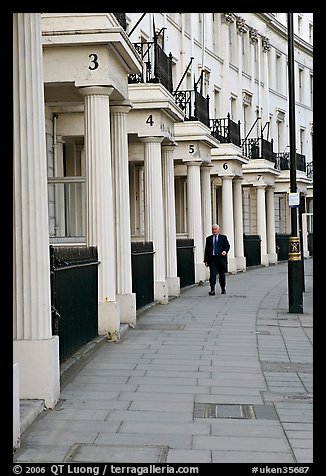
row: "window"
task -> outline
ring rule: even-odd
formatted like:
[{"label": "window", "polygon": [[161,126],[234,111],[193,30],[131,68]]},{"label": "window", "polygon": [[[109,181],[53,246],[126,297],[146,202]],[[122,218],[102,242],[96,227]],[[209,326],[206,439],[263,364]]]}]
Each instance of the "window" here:
[{"label": "window", "polygon": [[309,43],[312,44],[313,44],[313,26],[310,22],[309,24]]},{"label": "window", "polygon": [[300,15],[298,15],[297,22],[297,28],[298,36],[301,36],[302,32],[302,16]]},{"label": "window", "polygon": [[303,101],[303,76],[304,72],[302,68],[299,68],[298,75],[298,79],[299,97],[299,102],[302,103]]},{"label": "window", "polygon": [[313,76],[314,75],[310,74],[310,106],[313,107]]},{"label": "window", "polygon": [[276,54],[276,91],[281,92],[282,92],[282,58],[281,54],[277,53]]},{"label": "window", "polygon": [[48,180],[49,231],[50,243],[63,242],[84,242],[86,229],[85,211],[86,207],[85,170],[83,147],[83,143],[75,139],[73,140],[67,139],[63,142],[56,144],[54,148],[56,152],[54,155],[54,167]]}]

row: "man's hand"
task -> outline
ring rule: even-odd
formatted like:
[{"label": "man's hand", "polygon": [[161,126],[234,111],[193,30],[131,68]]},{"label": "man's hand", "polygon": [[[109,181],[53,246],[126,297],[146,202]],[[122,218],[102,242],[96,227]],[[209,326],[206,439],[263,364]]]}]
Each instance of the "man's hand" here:
[{"label": "man's hand", "polygon": [[208,267],[208,263],[206,262],[205,261],[205,266]]},{"label": "man's hand", "polygon": [[226,251],[222,251],[221,254],[222,255],[224,256],[228,253]]}]

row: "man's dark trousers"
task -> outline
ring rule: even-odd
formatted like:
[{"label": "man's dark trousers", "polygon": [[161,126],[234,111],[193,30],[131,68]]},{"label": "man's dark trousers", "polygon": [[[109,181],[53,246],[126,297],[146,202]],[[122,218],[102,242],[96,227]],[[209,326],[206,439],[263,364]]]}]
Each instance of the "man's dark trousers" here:
[{"label": "man's dark trousers", "polygon": [[213,255],[210,262],[209,266],[210,270],[210,276],[209,280],[212,291],[215,287],[217,274],[219,275],[219,283],[222,290],[226,289],[225,288],[226,282],[225,274],[227,270],[225,265],[224,262],[222,263],[218,256]]}]

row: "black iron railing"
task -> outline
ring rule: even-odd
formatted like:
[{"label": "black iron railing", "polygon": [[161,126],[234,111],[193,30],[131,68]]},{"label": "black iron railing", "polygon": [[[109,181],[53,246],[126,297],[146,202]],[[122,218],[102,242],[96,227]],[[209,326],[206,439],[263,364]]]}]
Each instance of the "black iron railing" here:
[{"label": "black iron railing", "polygon": [[273,151],[273,138],[270,142],[262,137],[256,138],[248,138],[243,141],[242,146],[242,154],[250,159],[264,159],[269,161],[275,164],[276,162],[276,155]]},{"label": "black iron railing", "polygon": [[256,265],[260,265],[261,263],[261,239],[259,235],[250,235],[244,234],[244,255],[246,258],[246,267],[254,266]]},{"label": "black iron railing", "polygon": [[59,335],[59,352],[60,364],[98,335],[98,257],[96,247],[80,246],[76,247],[62,246],[58,247],[50,246],[51,303],[52,313],[52,335]]},{"label": "black iron railing", "polygon": [[177,253],[177,274],[180,279],[180,288],[186,287],[195,283],[194,255],[194,239],[176,239]]},{"label": "black iron railing", "polygon": [[154,285],[153,256],[154,254],[152,242],[132,242],[131,245],[132,271],[132,290],[136,295],[136,309],[139,309],[153,302],[154,300]]},{"label": "black iron railing", "polygon": [[205,97],[194,88],[193,90],[184,90],[171,93],[174,95],[175,102],[180,109],[184,112],[185,116],[185,120],[195,121],[199,121],[209,127],[210,122],[209,119],[209,96]]},{"label": "black iron railing", "polygon": [[306,174],[308,178],[313,179],[313,162],[311,162],[306,164]]},{"label": "black iron railing", "polygon": [[222,143],[230,143],[234,144],[240,148],[241,143],[240,122],[236,123],[230,119],[230,114],[228,113],[226,118],[210,119],[210,123],[211,135],[217,139]]},{"label": "black iron railing", "polygon": [[[290,153],[288,152],[285,152],[281,153],[276,153],[275,156],[276,156],[275,163],[275,168],[279,170],[290,170]],[[308,168],[307,170],[305,155],[300,154],[296,152],[296,170],[303,171],[301,172],[306,172],[306,173],[308,177]]]},{"label": "black iron railing", "polygon": [[130,74],[128,77],[129,84],[140,83],[160,83],[171,93],[173,89],[172,72],[172,53],[168,57],[156,40],[151,42],[141,43],[132,43],[139,54],[144,64],[143,72],[139,74]]}]

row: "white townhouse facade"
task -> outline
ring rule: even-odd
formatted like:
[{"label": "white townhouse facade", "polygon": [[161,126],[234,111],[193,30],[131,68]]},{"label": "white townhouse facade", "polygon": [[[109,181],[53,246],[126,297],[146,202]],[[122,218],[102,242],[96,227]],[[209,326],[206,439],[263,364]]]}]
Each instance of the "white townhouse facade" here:
[{"label": "white townhouse facade", "polygon": [[[153,300],[166,305],[170,296],[179,296],[180,290],[176,243],[178,239],[193,239],[194,283],[200,283],[209,277],[203,262],[205,236],[211,233],[211,224],[217,222],[230,241],[228,272],[233,273],[247,270],[245,236],[257,236],[260,244],[259,264],[267,266],[278,262],[277,235],[290,235],[290,210],[288,198],[290,189],[288,81],[287,61],[288,46],[286,13],[13,13],[14,172],[14,313],[13,317],[14,447],[19,446],[19,399],[41,399],[49,409],[55,406],[60,396],[59,337],[52,332],[49,246],[96,247],[98,254],[98,334],[119,340],[121,323],[136,326],[136,294],[133,290],[131,251],[134,242],[151,242],[153,246]],[[308,13],[294,13],[295,78],[297,162],[296,178],[300,201],[299,225],[302,235],[302,257],[310,255],[308,237],[312,234],[313,200],[313,15]]]}]

